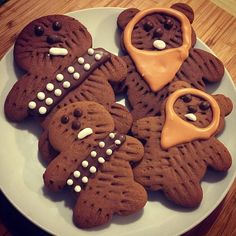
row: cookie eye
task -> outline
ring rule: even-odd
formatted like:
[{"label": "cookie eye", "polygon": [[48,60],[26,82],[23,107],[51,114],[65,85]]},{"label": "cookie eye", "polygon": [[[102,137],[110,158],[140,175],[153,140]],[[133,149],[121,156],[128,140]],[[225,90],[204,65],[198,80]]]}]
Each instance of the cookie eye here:
[{"label": "cookie eye", "polygon": [[59,31],[60,30],[62,26],[60,22],[56,21],[53,23],[53,30],[55,31]]},{"label": "cookie eye", "polygon": [[74,121],[73,120],[71,128],[75,130],[78,130],[79,129],[81,125],[80,122],[76,121],[78,122]]},{"label": "cookie eye", "polygon": [[205,101],[204,101],[200,103],[199,107],[201,110],[205,110],[204,111],[209,109],[210,107],[210,106],[209,102]]},{"label": "cookie eye", "polygon": [[174,24],[172,19],[167,19],[165,23],[164,22],[164,27],[169,30],[170,29],[172,28]]},{"label": "cookie eye", "polygon": [[154,39],[156,36],[158,38],[162,36],[163,34],[164,33],[162,28],[158,28],[154,31],[153,35]]},{"label": "cookie eye", "polygon": [[82,116],[82,112],[78,109],[75,109],[73,113],[74,116],[77,117],[81,117]]},{"label": "cookie eye", "polygon": [[186,103],[188,103],[192,100],[192,96],[189,94],[185,94],[187,95],[182,96],[182,100]]},{"label": "cookie eye", "polygon": [[152,22],[148,21],[143,25],[144,30],[148,32],[149,31],[153,28],[153,26]]},{"label": "cookie eye", "polygon": [[34,32],[36,36],[42,36],[44,32],[44,28],[43,27],[38,25],[39,26],[35,26],[34,28]]},{"label": "cookie eye", "polygon": [[189,105],[188,108],[188,112],[191,113],[196,113],[197,111],[197,107],[192,105]]},{"label": "cookie eye", "polygon": [[61,118],[61,123],[64,124],[68,123],[69,121],[69,117],[65,115],[64,114]]}]

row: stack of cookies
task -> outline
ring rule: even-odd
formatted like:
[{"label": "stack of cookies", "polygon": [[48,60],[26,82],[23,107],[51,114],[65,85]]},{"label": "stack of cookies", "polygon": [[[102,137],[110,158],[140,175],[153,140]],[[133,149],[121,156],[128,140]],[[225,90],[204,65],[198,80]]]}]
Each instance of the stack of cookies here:
[{"label": "stack of cookies", "polygon": [[[154,8],[141,11],[135,8],[126,9],[118,16],[117,23],[120,32],[122,56],[114,55],[103,48],[92,48],[92,37],[84,25],[69,16],[59,15],[44,16],[28,24],[19,35],[15,43],[14,54],[15,63],[21,68],[24,74],[15,84],[7,96],[5,103],[5,115],[10,122],[22,122],[28,118],[33,118],[42,128],[38,146],[41,157],[47,165],[43,178],[45,186],[50,190],[55,192],[69,190],[68,194],[75,199],[73,214],[74,223],[81,228],[90,228],[108,223],[114,214],[129,215],[141,210],[148,201],[148,191],[162,191],[169,200],[182,207],[193,208],[198,207],[203,197],[201,182],[209,166],[217,171],[227,171],[231,165],[231,156],[226,147],[216,137],[224,128],[225,117],[232,111],[233,106],[231,100],[222,94],[211,95],[206,92],[206,84],[220,82],[224,74],[224,67],[220,60],[208,52],[194,48],[196,41],[196,35],[191,25],[194,19],[194,12],[188,5],[177,3],[168,8]],[[116,102],[115,95],[121,93],[126,95],[130,110]]]}]

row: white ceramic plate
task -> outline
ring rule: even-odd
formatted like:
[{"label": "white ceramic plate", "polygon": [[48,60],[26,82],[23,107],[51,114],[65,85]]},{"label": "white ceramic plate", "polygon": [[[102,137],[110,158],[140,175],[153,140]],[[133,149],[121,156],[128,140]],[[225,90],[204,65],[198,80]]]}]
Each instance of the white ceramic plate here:
[{"label": "white ceramic plate", "polygon": [[[0,84],[1,107],[0,120],[1,143],[0,156],[0,183],[1,189],[6,196],[17,209],[30,220],[45,230],[55,235],[93,235],[100,236],[133,235],[137,236],[146,234],[150,236],[155,235],[178,235],[188,230],[197,224],[209,215],[223,199],[231,185],[234,179],[236,171],[236,161],[234,160],[231,168],[227,174],[216,174],[213,172],[208,172],[202,183],[204,194],[204,198],[199,208],[195,210],[186,210],[175,207],[165,200],[161,194],[154,194],[150,195],[149,200],[144,210],[132,216],[124,217],[115,216],[112,221],[111,224],[90,230],[81,230],[75,227],[72,222],[72,217],[71,202],[67,193],[55,194],[50,194],[44,189],[43,184],[42,175],[45,169],[38,156],[37,145],[37,140],[40,130],[33,122],[28,121],[21,124],[11,124],[6,121],[3,110],[4,101],[7,94],[19,75],[19,71],[13,66],[13,52],[12,48],[0,62],[0,71],[1,75]],[[118,14],[123,10],[119,8],[98,8],[94,9],[88,9],[68,14],[78,19],[86,26],[93,37],[94,47],[103,47],[114,53],[118,53],[119,39],[116,29],[116,21]],[[236,155],[236,124],[235,126],[236,108],[226,120],[226,126],[224,132],[219,138],[227,147],[234,158]],[[223,93],[230,97],[236,106],[236,93],[232,80],[226,70],[223,81],[219,84],[209,88],[209,91],[216,93]],[[210,51],[210,49],[198,39],[197,47]]]}]

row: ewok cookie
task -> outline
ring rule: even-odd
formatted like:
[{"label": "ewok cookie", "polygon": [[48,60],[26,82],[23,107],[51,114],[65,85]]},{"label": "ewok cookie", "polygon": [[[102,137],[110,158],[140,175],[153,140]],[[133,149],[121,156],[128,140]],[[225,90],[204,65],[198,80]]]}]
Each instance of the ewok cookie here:
[{"label": "ewok cookie", "polygon": [[123,52],[127,55],[122,58],[127,62],[128,70],[128,74],[121,87],[115,88],[119,91],[127,92],[127,96],[131,106],[134,120],[147,116],[153,115],[155,116],[160,114],[160,108],[163,101],[169,95],[167,87],[171,83],[175,81],[184,81],[189,83],[194,87],[198,89],[205,90],[205,82],[217,82],[222,79],[224,72],[223,64],[213,55],[203,50],[193,48],[196,42],[196,36],[194,31],[191,26],[194,18],[193,10],[188,5],[179,3],[169,8],[156,8],[140,11],[135,8],[125,10],[118,16],[117,24],[122,32],[121,39],[121,45]]},{"label": "ewok cookie", "polygon": [[227,171],[231,165],[231,156],[226,147],[214,136],[224,129],[224,117],[228,115],[231,111],[233,106],[231,100],[223,95],[209,95],[203,91],[192,88],[185,88],[177,89],[181,82],[179,82],[178,86],[174,86],[175,91],[173,91],[173,85],[170,89],[173,93],[167,98],[163,105],[161,116],[157,117],[147,117],[136,121],[132,128],[134,136],[144,141],[145,154],[142,160],[134,169],[135,180],[144,186],[147,190],[154,191],[163,191],[167,198],[179,205],[186,207],[195,207],[199,205],[202,199],[203,195],[200,182],[209,166],[217,171]]},{"label": "ewok cookie", "polygon": [[125,107],[115,103],[115,96],[110,83],[115,84],[123,80],[127,72],[126,65],[123,60],[118,57],[113,55],[101,48],[91,48],[92,44],[92,40],[91,36],[85,27],[79,22],[71,17],[60,15],[52,15],[39,18],[28,24],[21,32],[16,41],[14,49],[14,56],[16,64],[26,72],[15,84],[7,96],[5,104],[5,113],[8,119],[12,121],[19,122],[31,115],[40,118],[44,132],[40,139],[40,151],[45,158],[50,159],[54,152],[50,146],[47,139],[47,125],[52,115],[61,107],[76,101],[89,100],[98,102],[105,106],[111,113],[115,120],[117,130],[123,133],[128,132],[132,122],[132,118]]},{"label": "ewok cookie", "polygon": [[51,191],[58,191],[66,187],[70,188],[75,196],[76,200],[75,206],[73,210],[73,216],[75,224],[82,228],[87,228],[104,224],[110,221],[113,214],[128,215],[133,213],[143,208],[147,200],[147,194],[143,187],[134,180],[132,169],[130,163],[134,163],[140,161],[143,155],[143,146],[138,140],[132,137],[124,135],[114,131],[115,127],[113,118],[104,107],[94,102],[88,102],[84,101],[71,104],[60,109],[52,118],[48,127],[49,137],[51,143],[59,152],[58,156],[50,162],[43,176],[45,184]]}]

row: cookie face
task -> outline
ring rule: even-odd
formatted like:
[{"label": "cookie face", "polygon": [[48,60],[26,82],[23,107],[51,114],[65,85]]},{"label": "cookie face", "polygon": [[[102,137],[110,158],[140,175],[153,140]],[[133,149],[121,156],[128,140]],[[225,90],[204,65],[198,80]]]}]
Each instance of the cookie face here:
[{"label": "cookie face", "polygon": [[57,191],[65,187],[69,188],[77,199],[73,214],[75,224],[83,228],[87,228],[107,223],[111,218],[113,214],[129,215],[139,210],[146,204],[147,196],[143,187],[134,181],[131,167],[129,162],[137,162],[143,157],[143,148],[141,143],[137,140],[128,136],[123,135],[114,131],[114,120],[107,110],[99,104],[92,102],[77,102],[60,109],[53,117],[49,126],[49,138],[52,145],[59,152],[55,159],[50,162],[44,174],[44,181],[46,186],[53,191]]},{"label": "cookie face", "polygon": [[52,73],[59,69],[69,65],[76,56],[84,54],[87,49],[92,46],[92,40],[91,36],[85,27],[79,22],[71,17],[60,15],[51,15],[49,16],[42,17],[28,24],[21,32],[16,41],[14,49],[14,57],[16,62],[22,69],[39,74],[45,71],[47,75]]},{"label": "cookie face", "polygon": [[121,47],[125,54],[124,59],[128,66],[128,74],[123,84],[116,90],[126,92],[132,109],[131,112],[133,116],[134,120],[147,116],[153,115],[155,116],[160,114],[161,105],[164,99],[170,95],[168,88],[173,82],[180,81],[184,81],[199,89],[204,90],[206,82],[217,82],[222,79],[224,72],[223,64],[214,56],[209,53],[202,50],[193,48],[196,41],[196,36],[190,24],[193,22],[193,12],[191,8],[185,4],[176,4],[169,8],[155,8],[142,11],[132,9],[128,9],[121,13],[118,18],[118,26],[123,31],[121,37]]},{"label": "cookie face", "polygon": [[[145,152],[143,160],[134,168],[135,179],[147,189],[151,191],[163,191],[167,198],[178,205],[186,207],[195,207],[199,205],[202,199],[203,195],[200,183],[206,171],[208,166],[218,171],[227,171],[231,165],[231,155],[223,144],[216,139],[215,135],[224,129],[224,117],[229,114],[232,109],[232,103],[229,98],[222,95],[217,95],[211,96],[199,90],[188,88],[174,91],[172,95],[168,97],[163,105],[163,113],[158,117],[149,117],[141,119],[134,123],[132,130],[135,137],[145,141]],[[227,112],[224,107],[228,107]],[[194,106],[189,108],[189,105]]]}]

